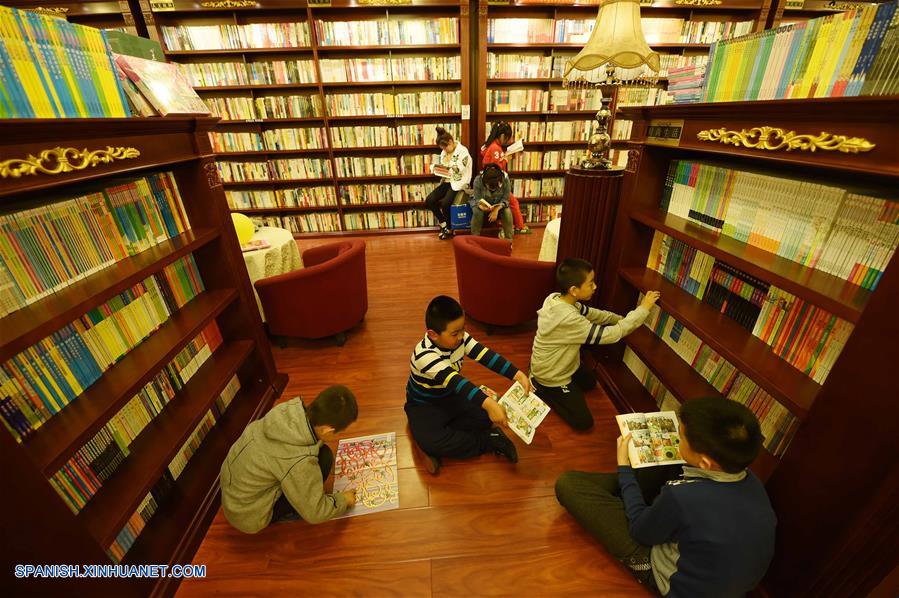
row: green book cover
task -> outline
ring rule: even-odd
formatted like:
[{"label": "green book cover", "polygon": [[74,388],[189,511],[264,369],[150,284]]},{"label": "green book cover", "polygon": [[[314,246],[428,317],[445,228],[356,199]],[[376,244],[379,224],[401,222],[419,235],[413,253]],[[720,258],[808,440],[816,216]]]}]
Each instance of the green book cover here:
[{"label": "green book cover", "polygon": [[137,57],[162,62],[166,61],[161,45],[157,41],[129,34],[124,32],[112,30],[106,30],[106,37],[111,49],[114,53]]},{"label": "green book cover", "polygon": [[749,87],[746,99],[754,101],[758,99],[758,95],[762,86],[766,69],[775,39],[775,32],[772,30],[765,32],[763,39],[762,37],[760,54],[758,57],[758,66],[755,70],[754,76]]}]

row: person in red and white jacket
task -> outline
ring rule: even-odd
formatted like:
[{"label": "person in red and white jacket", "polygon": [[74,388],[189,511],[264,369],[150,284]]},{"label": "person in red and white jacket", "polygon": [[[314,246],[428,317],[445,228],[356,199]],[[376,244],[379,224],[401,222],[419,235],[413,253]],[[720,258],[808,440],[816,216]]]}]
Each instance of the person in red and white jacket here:
[{"label": "person in red and white jacket", "polygon": [[[494,123],[485,143],[481,148],[482,168],[488,164],[497,164],[504,172],[508,172],[507,166],[508,162],[505,156],[505,148],[513,141],[513,132],[511,126],[505,120]],[[512,213],[515,232],[519,234],[527,234],[531,232],[524,221],[517,198],[512,194],[510,198],[510,208]]]}]

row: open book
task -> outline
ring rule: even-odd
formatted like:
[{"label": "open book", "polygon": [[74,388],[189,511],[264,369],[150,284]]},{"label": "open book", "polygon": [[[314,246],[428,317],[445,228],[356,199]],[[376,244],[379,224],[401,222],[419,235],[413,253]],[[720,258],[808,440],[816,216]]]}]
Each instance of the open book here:
[{"label": "open book", "polygon": [[541,424],[550,410],[549,406],[533,393],[526,393],[520,383],[515,382],[502,397],[498,399],[498,403],[503,407],[508,418],[510,429],[527,444],[531,444],[537,427]]},{"label": "open book", "polygon": [[675,412],[671,411],[663,412],[637,413],[617,415],[616,419],[622,435],[632,434],[628,449],[632,467],[637,468],[674,464],[683,464],[679,450],[679,423]]},{"label": "open book", "polygon": [[479,207],[482,207],[487,210],[491,210],[500,205],[501,205],[501,202],[497,202],[496,204],[490,204],[486,199],[482,198],[483,199],[480,199],[478,203]]},{"label": "open book", "polygon": [[520,152],[524,150],[523,140],[519,139],[519,140],[507,147],[504,153],[506,157],[513,154]]},{"label": "open book", "polygon": [[451,170],[447,167],[442,165],[436,164],[432,164],[432,172],[437,176],[447,178],[451,176]]}]

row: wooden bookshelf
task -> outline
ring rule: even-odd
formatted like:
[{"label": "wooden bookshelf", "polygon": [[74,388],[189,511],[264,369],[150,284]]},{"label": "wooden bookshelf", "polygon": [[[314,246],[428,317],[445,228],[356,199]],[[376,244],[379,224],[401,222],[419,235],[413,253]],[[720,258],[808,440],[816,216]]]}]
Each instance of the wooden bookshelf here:
[{"label": "wooden bookshelf", "polygon": [[[895,566],[882,551],[870,552],[867,547],[895,542],[896,514],[873,505],[890,504],[893,490],[885,481],[899,475],[893,444],[899,430],[895,407],[896,366],[899,361],[899,320],[895,316],[895,299],[899,294],[899,258],[894,254],[876,289],[871,292],[718,234],[659,210],[671,160],[709,161],[738,169],[865,190],[875,196],[893,198],[899,175],[899,122],[893,117],[897,96],[727,103],[629,108],[626,113],[634,122],[631,163],[624,174],[609,255],[597,269],[602,274],[594,304],[623,314],[634,307],[638,292],[661,289],[659,306],[800,419],[797,434],[781,458],[765,453],[753,467],[766,482],[779,521],[776,555],[764,584],[767,595],[819,595],[837,586],[866,594]],[[646,266],[656,230],[666,234],[854,324],[854,330],[823,383],[817,383],[785,361],[750,332]],[[706,130],[746,131],[763,126],[817,137],[822,131],[864,139],[874,145],[868,152],[837,152],[818,146],[815,151],[753,148],[703,141],[699,133]],[[714,392],[709,383],[650,330],[639,329],[623,342],[678,399],[687,400]],[[624,345],[594,349],[592,356],[598,378],[621,411],[653,409],[656,404],[622,360]],[[681,136],[667,144],[646,135],[651,122],[682,120]]]},{"label": "wooden bookshelf", "polygon": [[830,14],[834,14],[862,7],[866,4],[871,3],[879,4],[888,0],[871,0],[865,3],[859,2],[840,0],[773,0],[772,5],[767,21],[766,29],[776,28],[789,23],[805,21]]},{"label": "wooden bookshelf", "polygon": [[100,29],[116,29],[125,31],[133,35],[147,36],[146,26],[140,16],[139,6],[137,0],[91,0],[65,1],[53,0],[36,2],[32,0],[8,0],[3,5],[33,11],[41,14],[64,19],[71,22]]},{"label": "wooden bookshelf", "polygon": [[[149,119],[0,120],[0,163],[39,155],[48,148],[135,148],[137,157],[81,167],[77,162],[69,172],[28,174],[15,178],[0,178],[0,204],[10,211],[26,209],[52,197],[64,198],[126,178],[164,171],[172,171],[192,227],[189,231],[74,282],[27,307],[0,318],[0,359],[5,360],[180,258],[192,253],[205,288],[106,370],[102,376],[19,444],[5,431],[0,434],[2,471],[18,480],[4,495],[4,506],[15,505],[17,516],[4,519],[3,532],[19,539],[4,548],[4,562],[68,562],[108,564],[107,549],[234,374],[242,387],[197,453],[149,522],[125,561],[140,564],[187,564],[218,507],[218,469],[231,445],[249,421],[265,412],[284,388],[287,376],[277,373],[216,172],[208,136],[216,118],[173,118]],[[132,442],[128,455],[77,515],[72,513],[47,480],[115,416],[177,353],[213,321],[217,324],[223,343]],[[40,592],[104,593],[114,588],[118,595],[172,594],[178,582],[151,579],[103,580],[45,580]]]},{"label": "wooden bookshelf", "polygon": [[[456,0],[414,0],[401,6],[390,3],[361,6],[352,0],[333,0],[324,6],[304,1],[257,0],[252,7],[207,7],[189,0],[173,0],[167,3],[142,2],[141,7],[152,37],[160,41],[169,59],[178,62],[203,62],[205,56],[211,61],[226,58],[245,63],[264,59],[284,60],[293,55],[312,61],[317,83],[266,85],[237,85],[200,88],[201,95],[229,93],[245,97],[279,94],[315,95],[325,111],[330,94],[382,92],[395,93],[415,93],[421,91],[459,91],[462,105],[470,104],[469,3]],[[309,24],[310,42],[306,47],[254,48],[219,50],[167,50],[161,30],[165,26],[190,25],[273,23],[277,22],[303,22]],[[316,21],[349,21],[435,19],[446,17],[456,18],[458,22],[458,43],[372,45],[368,44],[330,45],[319,39],[314,25]],[[456,79],[359,81],[326,81],[323,76],[322,60],[363,59],[371,56],[380,58],[425,56],[444,57],[459,56],[461,77]],[[224,121],[219,124],[221,131],[260,132],[278,126],[321,126],[330,141],[332,127],[381,124],[392,127],[421,123],[429,126],[446,123],[460,123],[460,140],[466,145],[469,135],[469,120],[463,120],[458,112],[445,113],[381,115],[361,112],[357,114],[275,119],[255,119]],[[409,147],[393,146],[373,148],[324,148],[320,150],[240,152],[218,154],[223,159],[240,156],[267,159],[294,154],[299,158],[306,154],[319,154],[328,158],[336,174],[335,156],[372,152],[384,157],[411,153],[439,153],[439,149],[430,144]],[[332,187],[336,196],[340,197],[342,185],[350,182],[363,184],[394,181],[435,180],[431,175],[401,175],[397,176],[341,178],[327,177],[312,181],[274,181],[224,183],[226,189],[274,188],[291,184],[305,185],[319,183]],[[255,215],[278,216],[317,211],[317,209],[286,209],[240,210]],[[343,230],[343,213],[349,206],[335,205],[332,209],[337,212]]]}]

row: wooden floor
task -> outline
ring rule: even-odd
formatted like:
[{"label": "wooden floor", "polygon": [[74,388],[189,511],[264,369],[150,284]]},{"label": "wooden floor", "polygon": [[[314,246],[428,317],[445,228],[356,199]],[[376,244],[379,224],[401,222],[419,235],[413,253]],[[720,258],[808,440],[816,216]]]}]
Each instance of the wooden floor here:
[{"label": "wooden floor", "polygon": [[[370,309],[364,323],[352,331],[344,348],[318,342],[274,350],[279,370],[289,374],[290,380],[282,400],[300,395],[307,401],[328,384],[345,383],[355,392],[360,404],[359,420],[342,435],[346,437],[396,431],[399,449],[400,510],[313,525],[299,522],[274,525],[253,536],[232,529],[219,511],[193,562],[207,565],[207,579],[184,581],[178,596],[232,595],[357,596],[639,596],[649,595],[558,505],[552,489],[557,476],[566,469],[611,470],[614,466],[614,407],[599,389],[587,396],[597,424],[589,433],[574,434],[551,412],[529,447],[516,440],[521,461],[515,465],[490,454],[471,461],[447,461],[437,478],[430,475],[413,460],[403,408],[411,348],[424,334],[423,312],[430,299],[439,294],[458,296],[451,242],[440,242],[433,233],[366,237]],[[487,336],[479,324],[469,321],[467,331],[526,370],[534,331]],[[499,390],[508,387],[507,381],[471,361],[463,370],[469,378]],[[515,256],[537,258],[543,229],[516,239]],[[324,241],[302,241],[300,251]]]}]

